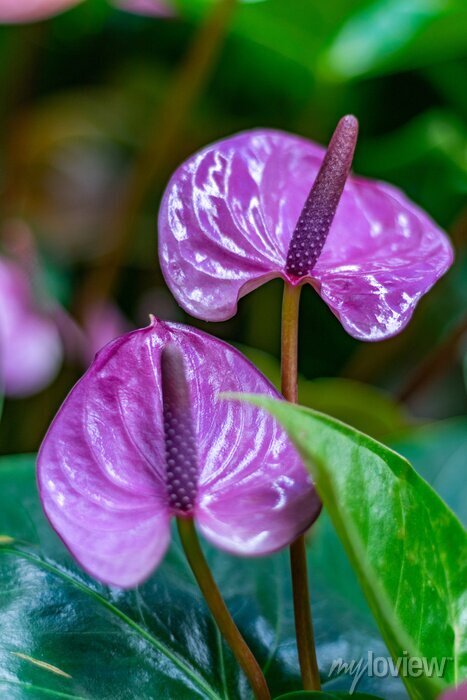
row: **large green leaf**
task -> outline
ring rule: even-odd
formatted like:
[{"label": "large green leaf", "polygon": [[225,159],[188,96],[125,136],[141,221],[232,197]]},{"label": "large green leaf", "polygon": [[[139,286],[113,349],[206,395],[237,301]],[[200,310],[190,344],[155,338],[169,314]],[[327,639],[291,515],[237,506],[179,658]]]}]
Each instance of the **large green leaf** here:
[{"label": "large green leaf", "polygon": [[267,409],[280,420],[299,449],[316,482],[320,494],[352,564],[385,640],[394,658],[402,658],[405,652],[417,657],[448,659],[443,677],[404,678],[411,697],[426,700],[433,698],[448,684],[456,683],[467,674],[467,651],[465,629],[467,538],[460,522],[428,484],[417,474],[405,459],[376,441],[329,417],[302,407],[259,397],[249,397],[252,402]]},{"label": "large green leaf", "polygon": [[[13,700],[48,697],[125,700],[145,698],[202,698],[242,700],[251,696],[229,653],[222,644],[182,556],[179,544],[176,538],[164,562],[148,582],[134,591],[124,592],[99,585],[77,568],[44,518],[37,498],[32,457],[0,459],[0,666],[0,696]],[[301,688],[295,647],[287,552],[260,560],[241,560],[206,547],[206,551],[217,580],[235,618],[262,663],[274,696]],[[367,656],[369,650],[386,657],[387,653],[329,519],[322,518],[313,530],[310,551],[310,564],[318,654],[324,688],[330,692],[351,687],[352,676],[328,677],[330,667],[337,658],[349,662]],[[377,679],[364,676],[357,689],[398,700],[407,698],[399,679]]]}]

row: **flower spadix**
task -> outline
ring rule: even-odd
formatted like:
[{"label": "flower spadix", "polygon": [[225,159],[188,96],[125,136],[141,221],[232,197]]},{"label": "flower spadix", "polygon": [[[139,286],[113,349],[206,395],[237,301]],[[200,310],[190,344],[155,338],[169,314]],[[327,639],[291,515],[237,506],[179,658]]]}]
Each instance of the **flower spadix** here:
[{"label": "flower spadix", "polygon": [[224,320],[235,315],[239,298],[271,279],[281,277],[292,286],[310,283],[353,337],[368,341],[379,340],[396,334],[407,324],[420,298],[450,266],[454,254],[448,238],[429,217],[393,186],[349,175],[358,132],[357,119],[347,115],[338,124],[327,151],[320,146],[297,136],[273,130],[255,130],[242,133],[213,144],[188,159],[174,174],[164,195],[159,216],[159,254],[165,279],[181,306],[192,315],[210,321]]},{"label": "flower spadix", "polygon": [[279,397],[275,389],[242,354],[225,343],[195,329],[154,319],[149,327],[122,336],[105,347],[66,400],[52,424],[40,450],[38,461],[38,480],[43,505],[50,522],[82,566],[97,579],[122,587],[132,587],[146,578],[159,563],[169,543],[171,517],[194,518],[205,537],[219,547],[235,554],[250,556],[267,554],[288,545],[312,523],[320,510],[319,500],[299,457],[280,426],[267,413],[242,402],[218,399],[219,392],[250,392]]}]

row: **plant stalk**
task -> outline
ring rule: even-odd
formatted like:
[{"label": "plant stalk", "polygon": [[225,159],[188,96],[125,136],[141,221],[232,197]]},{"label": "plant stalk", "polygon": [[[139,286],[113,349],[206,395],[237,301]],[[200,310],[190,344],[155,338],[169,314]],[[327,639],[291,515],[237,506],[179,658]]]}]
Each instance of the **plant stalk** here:
[{"label": "plant stalk", "polygon": [[208,606],[221,633],[247,677],[257,700],[270,700],[271,696],[263,672],[232,618],[223,599],[211,572],[201,547],[192,518],[177,518],[177,526],[183,548],[190,566]]},{"label": "plant stalk", "polygon": [[[290,547],[290,555],[296,635],[299,660],[303,686],[304,690],[320,690],[321,686],[316,654],[313,629],[307,567],[305,538],[302,534]],[[289,402],[297,403],[298,397],[298,321],[301,286],[293,287],[285,281],[282,310],[281,343],[281,366],[282,394]]]}]

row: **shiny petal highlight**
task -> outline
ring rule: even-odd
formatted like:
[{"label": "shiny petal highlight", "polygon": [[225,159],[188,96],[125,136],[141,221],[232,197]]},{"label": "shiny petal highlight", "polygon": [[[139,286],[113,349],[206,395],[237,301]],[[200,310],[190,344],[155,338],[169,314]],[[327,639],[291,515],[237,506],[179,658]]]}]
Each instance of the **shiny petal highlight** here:
[{"label": "shiny petal highlight", "polygon": [[101,581],[130,588],[146,578],[157,565],[168,544],[171,511],[166,485],[166,461],[161,382],[161,351],[170,343],[182,353],[191,400],[198,454],[199,476],[193,514],[207,538],[229,551],[246,555],[263,555],[290,543],[313,522],[319,511],[319,500],[297,453],[276,421],[263,411],[244,403],[218,399],[218,393],[245,391],[279,397],[277,391],[241,353],[220,340],[186,326],[154,320],[148,328],[129,333],[105,347],[62,406],[43,443],[38,460],[38,479],[44,509],[55,529],[84,568]]},{"label": "shiny petal highlight", "polygon": [[304,139],[278,131],[258,130],[239,134],[208,146],[181,165],[172,178],[164,195],[159,216],[159,255],[165,279],[180,305],[191,315],[211,321],[225,320],[236,314],[238,299],[274,277],[281,277],[291,284],[311,283],[351,335],[361,340],[381,340],[401,331],[410,319],[418,301],[448,269],[453,260],[453,250],[448,238],[432,219],[393,186],[349,175],[323,250],[311,273],[300,278],[287,273],[287,254],[292,235],[325,154],[324,148]]}]

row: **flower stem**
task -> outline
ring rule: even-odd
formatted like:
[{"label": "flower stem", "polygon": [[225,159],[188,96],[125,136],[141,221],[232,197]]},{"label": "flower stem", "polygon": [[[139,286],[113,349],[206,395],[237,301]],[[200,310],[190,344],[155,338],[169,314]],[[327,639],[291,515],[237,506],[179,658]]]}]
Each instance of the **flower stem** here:
[{"label": "flower stem", "polygon": [[213,577],[200,545],[192,518],[177,518],[177,526],[183,548],[191,568],[203,595],[220,631],[248,679],[257,700],[270,700],[271,696],[263,672],[237,627],[230,614]]},{"label": "flower stem", "polygon": [[[297,645],[303,686],[305,690],[320,690],[320,680],[315,648],[307,568],[305,539],[303,534],[290,546],[290,554],[294,608]],[[282,310],[281,372],[282,380],[282,393],[288,401],[296,403],[298,398],[298,320],[301,286],[294,287],[285,281]]]}]

